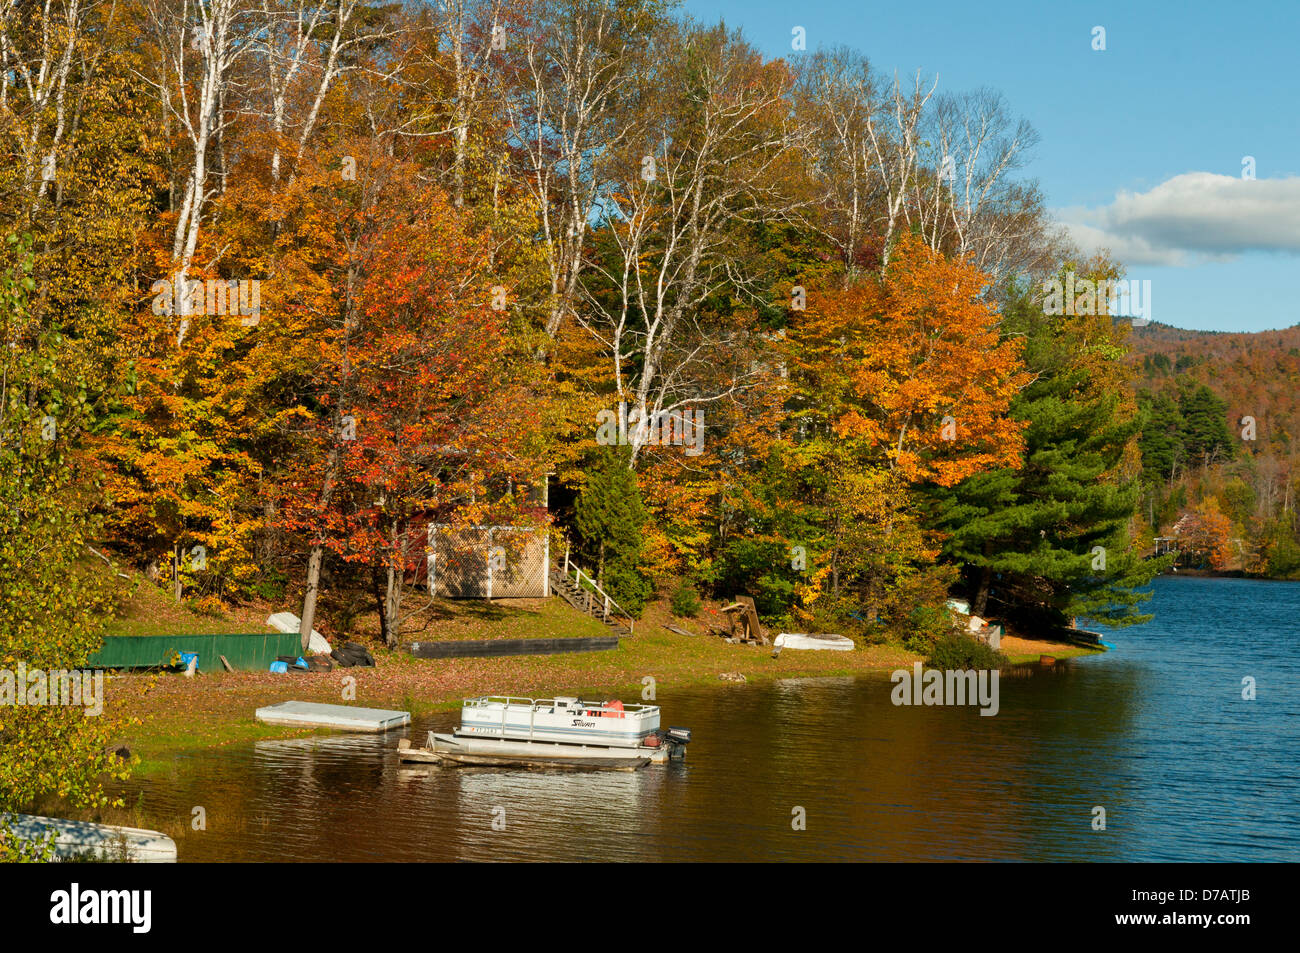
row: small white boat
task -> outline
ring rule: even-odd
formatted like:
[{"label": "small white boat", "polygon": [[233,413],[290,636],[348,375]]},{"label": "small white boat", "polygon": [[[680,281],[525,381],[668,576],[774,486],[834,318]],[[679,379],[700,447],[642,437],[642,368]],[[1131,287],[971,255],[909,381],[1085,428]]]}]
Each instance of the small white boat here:
[{"label": "small white boat", "polygon": [[845,636],[832,634],[808,634],[780,633],[773,643],[775,648],[786,648],[802,650],[820,650],[853,651],[855,647],[854,642]]},{"label": "small white boat", "polygon": [[621,701],[589,702],[573,697],[542,699],[487,696],[463,701],[461,725],[451,734],[429,732],[424,748],[414,748],[406,738],[399,741],[399,761],[411,763],[445,763],[455,765],[505,765],[621,769],[634,770],[649,764],[683,759],[691,732],[682,728],[660,729],[660,709],[653,705],[623,705]]},{"label": "small white boat", "polygon": [[53,859],[57,861],[80,860],[99,860],[141,863],[172,862],[177,861],[177,847],[173,839],[158,831],[32,815],[0,814],[0,820],[18,840],[40,844],[48,841],[52,846]]}]

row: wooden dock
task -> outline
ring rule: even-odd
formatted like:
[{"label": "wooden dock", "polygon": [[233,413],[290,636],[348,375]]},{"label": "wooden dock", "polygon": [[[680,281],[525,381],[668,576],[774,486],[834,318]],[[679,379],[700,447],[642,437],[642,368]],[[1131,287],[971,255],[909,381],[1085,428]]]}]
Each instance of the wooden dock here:
[{"label": "wooden dock", "polygon": [[608,637],[570,638],[508,639],[465,641],[416,642],[405,644],[405,650],[416,657],[425,659],[470,657],[477,658],[529,655],[542,655],[613,650],[618,648],[619,640],[617,636]]}]

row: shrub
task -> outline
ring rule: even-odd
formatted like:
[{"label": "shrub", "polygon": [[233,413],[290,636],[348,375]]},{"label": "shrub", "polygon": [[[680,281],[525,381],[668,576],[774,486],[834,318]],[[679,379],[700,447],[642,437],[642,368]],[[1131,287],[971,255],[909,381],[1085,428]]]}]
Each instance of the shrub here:
[{"label": "shrub", "polygon": [[205,595],[194,599],[187,599],[185,605],[195,614],[219,619],[225,617],[225,607],[221,599],[214,595]]},{"label": "shrub", "polygon": [[680,617],[695,617],[701,609],[701,601],[694,587],[684,581],[671,595],[670,604],[672,613]]},{"label": "shrub", "polygon": [[249,592],[255,597],[270,602],[279,602],[283,600],[287,589],[288,579],[287,574],[274,570],[264,570],[262,576],[249,587]]},{"label": "shrub", "polygon": [[639,618],[643,609],[653,592],[653,585],[636,568],[621,560],[606,564],[603,579],[603,587],[621,607],[635,618]]},{"label": "shrub", "polygon": [[926,661],[926,667],[943,670],[990,669],[999,668],[1007,662],[1006,656],[988,645],[966,634],[951,632],[937,639]]}]

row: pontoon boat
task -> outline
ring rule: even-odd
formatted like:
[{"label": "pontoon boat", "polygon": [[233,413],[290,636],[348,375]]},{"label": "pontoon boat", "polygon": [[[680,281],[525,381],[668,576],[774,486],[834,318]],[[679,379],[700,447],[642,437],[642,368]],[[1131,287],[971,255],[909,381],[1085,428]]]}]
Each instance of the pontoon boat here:
[{"label": "pontoon boat", "polygon": [[691,731],[683,728],[660,729],[660,708],[650,705],[624,705],[621,701],[591,702],[572,697],[545,699],[488,696],[464,700],[461,725],[450,734],[429,732],[424,748],[414,748],[406,738],[399,742],[399,760],[406,762],[429,762],[459,765],[507,765],[634,769],[650,764],[683,759]]}]

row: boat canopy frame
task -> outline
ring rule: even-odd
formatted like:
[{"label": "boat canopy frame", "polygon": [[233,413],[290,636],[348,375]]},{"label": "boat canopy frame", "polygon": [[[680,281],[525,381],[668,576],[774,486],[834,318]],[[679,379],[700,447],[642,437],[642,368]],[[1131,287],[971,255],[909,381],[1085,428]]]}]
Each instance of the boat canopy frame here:
[{"label": "boat canopy frame", "polygon": [[[623,723],[642,736],[652,733],[658,725],[659,706],[638,704],[614,707],[612,703],[585,701],[574,696],[562,696],[546,699],[538,699],[510,696],[482,696],[464,699],[462,711],[475,709],[484,713],[498,707],[501,714],[500,725],[492,730],[500,740],[519,740],[534,741],[538,732],[554,732],[554,726],[537,724],[537,715],[560,715],[567,711],[582,717],[595,718],[627,719]],[[511,712],[520,713],[522,708],[528,710],[528,722],[526,735],[521,724],[512,735],[508,721]],[[552,739],[547,740],[580,746],[591,746],[591,741]],[[460,736],[465,728],[464,723],[454,733]],[[648,720],[652,726],[649,730],[641,728]],[[613,745],[620,748],[628,745]],[[476,734],[471,730],[465,734]]]},{"label": "boat canopy frame", "polygon": [[[616,708],[604,702],[590,702],[571,696],[563,696],[537,699],[511,696],[479,696],[481,697],[463,699],[463,708],[486,708],[499,704],[505,708],[526,706],[534,712],[544,708],[558,709],[562,707],[569,707],[584,712],[608,712],[614,715],[637,717],[659,711],[659,705],[629,704]],[[556,703],[565,702],[564,706]]]}]

